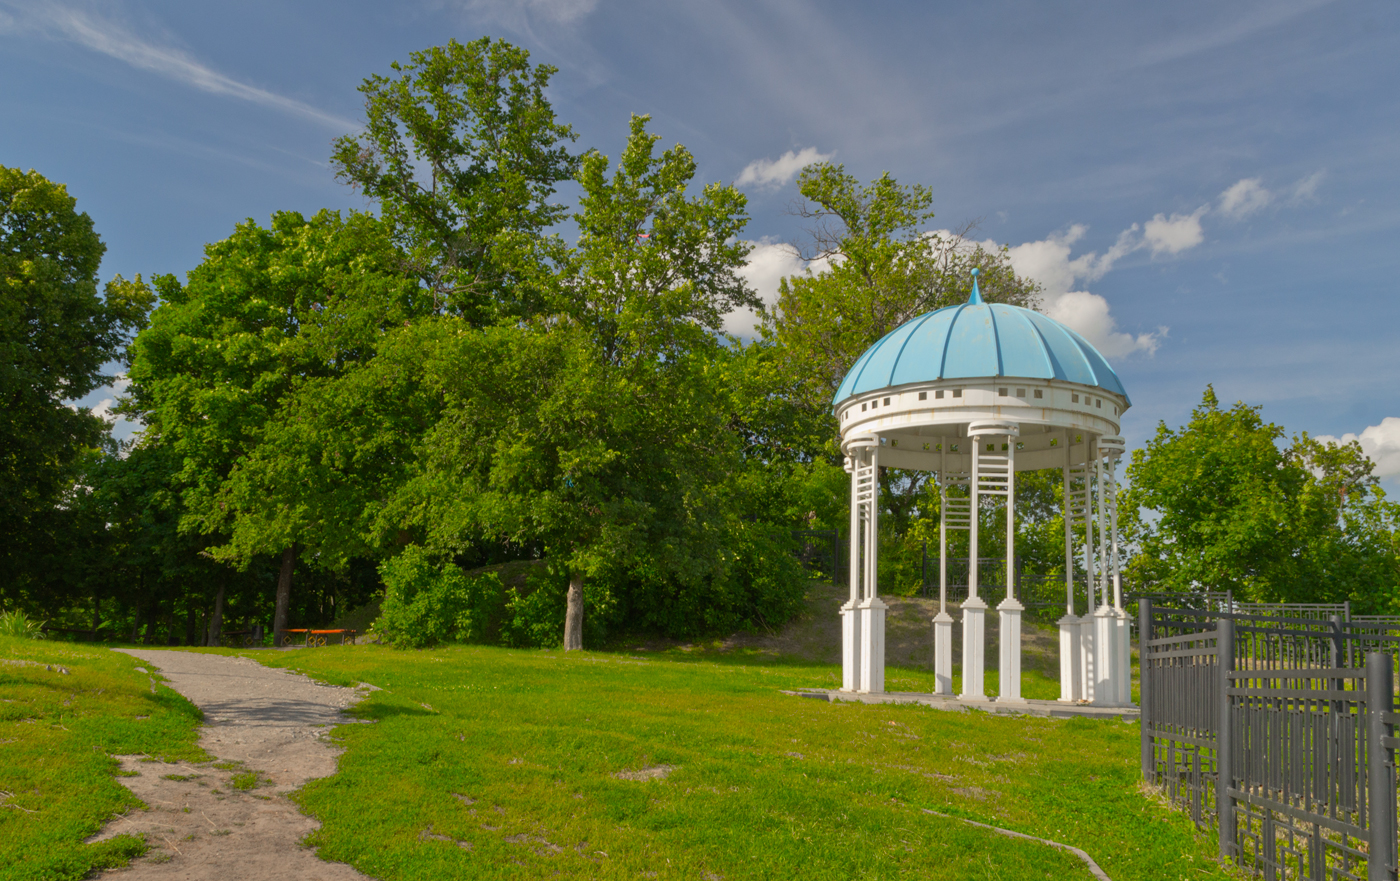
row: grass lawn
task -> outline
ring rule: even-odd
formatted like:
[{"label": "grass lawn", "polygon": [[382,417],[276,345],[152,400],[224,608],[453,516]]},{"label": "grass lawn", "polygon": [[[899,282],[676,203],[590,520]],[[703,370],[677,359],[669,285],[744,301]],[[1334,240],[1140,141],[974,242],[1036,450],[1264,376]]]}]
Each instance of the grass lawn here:
[{"label": "grass lawn", "polygon": [[[1088,851],[1114,880],[1233,877],[1214,861],[1212,839],[1196,834],[1188,819],[1138,792],[1138,726],[1115,721],[1051,720],[881,705],[835,704],[782,695],[780,689],[836,685],[839,669],[827,665],[675,650],[637,655],[457,647],[415,652],[361,646],[244,654],[336,684],[370,683],[380,687],[357,711],[375,724],[345,725],[334,732],[347,749],[336,776],[311,783],[297,796],[303,808],[325,824],[312,838],[323,854],[385,879],[528,878],[788,879],[799,878],[1091,878],[1083,864],[1067,853],[926,814],[927,808],[1071,844]],[[930,690],[930,673],[894,668],[886,676],[890,690]]]},{"label": "grass lawn", "polygon": [[90,846],[82,843],[115,814],[141,805],[114,777],[119,765],[110,755],[145,754],[157,759],[207,760],[196,744],[199,711],[178,694],[137,670],[139,660],[101,647],[0,637],[0,879],[81,879],[95,869],[121,865],[147,849],[140,839],[125,835]]}]

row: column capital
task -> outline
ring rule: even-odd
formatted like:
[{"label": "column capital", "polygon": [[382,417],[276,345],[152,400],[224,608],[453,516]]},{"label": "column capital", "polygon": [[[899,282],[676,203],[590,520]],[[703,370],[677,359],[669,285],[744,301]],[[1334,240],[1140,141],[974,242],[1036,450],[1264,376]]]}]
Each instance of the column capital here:
[{"label": "column capital", "polygon": [[969,437],[979,437],[985,435],[1001,435],[1015,437],[1019,437],[1019,423],[1005,420],[977,420],[969,423],[967,433]]}]

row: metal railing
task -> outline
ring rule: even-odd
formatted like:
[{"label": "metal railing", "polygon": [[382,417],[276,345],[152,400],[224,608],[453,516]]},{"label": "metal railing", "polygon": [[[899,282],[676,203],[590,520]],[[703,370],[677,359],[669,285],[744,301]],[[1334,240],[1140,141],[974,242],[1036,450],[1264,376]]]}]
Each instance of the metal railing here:
[{"label": "metal railing", "polygon": [[1265,615],[1204,609],[1164,609],[1145,597],[1140,603],[1142,773],[1202,826],[1216,826],[1221,854],[1272,879],[1396,879],[1397,824],[1395,747],[1394,668],[1400,644],[1400,620],[1348,621],[1338,614],[1317,618],[1326,607],[1274,609],[1288,614]]}]

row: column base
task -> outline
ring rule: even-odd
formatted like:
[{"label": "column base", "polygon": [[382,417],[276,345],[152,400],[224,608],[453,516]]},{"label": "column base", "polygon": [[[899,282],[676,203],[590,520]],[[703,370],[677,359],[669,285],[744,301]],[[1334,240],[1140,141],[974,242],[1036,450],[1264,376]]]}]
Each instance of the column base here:
[{"label": "column base", "polygon": [[1104,605],[1095,610],[1090,620],[1094,633],[1094,653],[1095,659],[1093,704],[1099,706],[1120,706],[1120,693],[1123,675],[1120,666],[1118,642],[1118,612],[1110,606]]},{"label": "column base", "polygon": [[855,692],[860,681],[860,630],[855,600],[850,600],[840,607],[842,634],[842,691]]},{"label": "column base", "polygon": [[1007,597],[996,607],[999,614],[999,689],[998,704],[1021,705],[1026,703],[1021,694],[1021,638],[1023,605],[1013,597]]},{"label": "column base", "polygon": [[952,694],[952,630],[953,618],[946,611],[942,611],[932,619],[934,641],[935,694]]},{"label": "column base", "polygon": [[1082,618],[1072,614],[1067,614],[1056,622],[1059,628],[1060,650],[1060,682],[1061,686],[1060,701],[1070,703],[1077,702],[1083,698],[1082,684],[1083,676],[1082,672],[1081,637]]},{"label": "column base", "polygon": [[885,617],[888,606],[876,596],[858,603],[855,610],[859,619],[860,642],[860,665],[857,692],[868,694],[884,693]]},{"label": "column base", "polygon": [[985,650],[985,616],[987,605],[980,597],[973,596],[962,603],[963,619],[963,640],[962,691],[959,697],[965,700],[986,701],[984,688]]}]

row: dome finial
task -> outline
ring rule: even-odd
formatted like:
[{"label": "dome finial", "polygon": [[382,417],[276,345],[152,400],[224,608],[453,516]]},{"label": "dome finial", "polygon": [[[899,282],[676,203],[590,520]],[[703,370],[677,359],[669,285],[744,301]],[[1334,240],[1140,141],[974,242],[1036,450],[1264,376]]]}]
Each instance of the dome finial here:
[{"label": "dome finial", "polygon": [[971,271],[973,282],[972,290],[967,305],[980,305],[984,302],[980,293],[978,282],[979,269],[974,267]]}]

